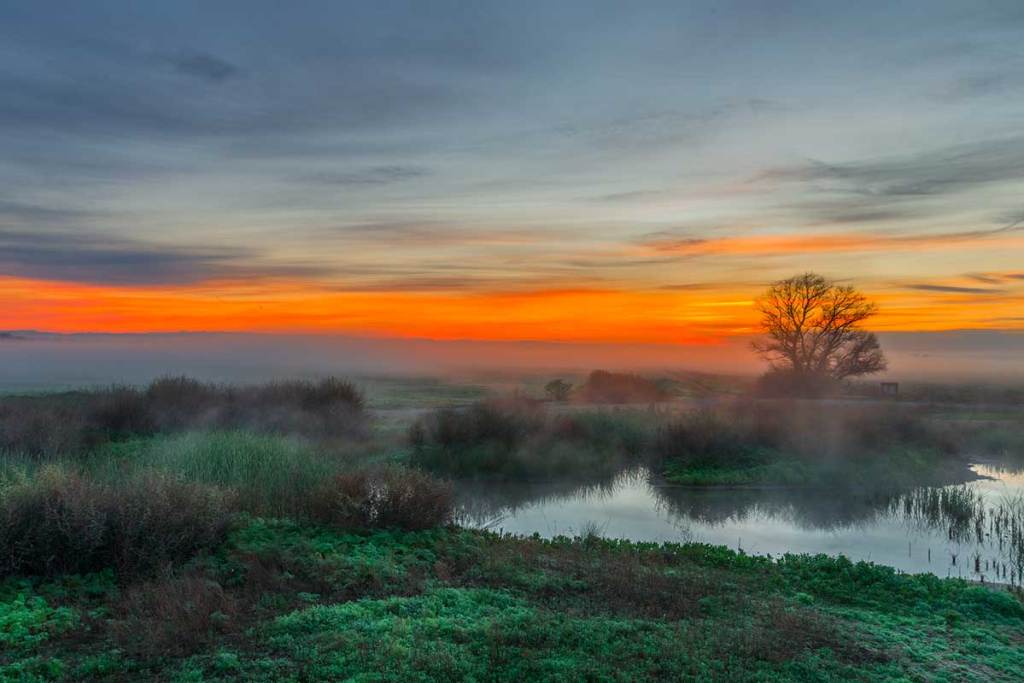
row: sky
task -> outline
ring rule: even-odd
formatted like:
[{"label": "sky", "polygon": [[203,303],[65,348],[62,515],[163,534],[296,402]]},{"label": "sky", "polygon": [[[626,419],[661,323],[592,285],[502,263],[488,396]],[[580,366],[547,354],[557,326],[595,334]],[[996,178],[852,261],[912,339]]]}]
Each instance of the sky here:
[{"label": "sky", "polygon": [[755,332],[754,297],[774,280],[811,270],[862,289],[881,305],[872,328],[885,332],[1024,329],[1024,3],[1010,1],[764,2],[247,2],[4,2],[0,20],[0,329],[81,332],[207,331],[646,344],[714,344]]}]

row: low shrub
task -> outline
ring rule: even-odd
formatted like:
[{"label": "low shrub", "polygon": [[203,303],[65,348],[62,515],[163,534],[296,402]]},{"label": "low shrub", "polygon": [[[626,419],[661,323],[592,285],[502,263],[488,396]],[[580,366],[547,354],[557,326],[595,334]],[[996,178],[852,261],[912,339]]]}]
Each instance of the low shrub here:
[{"label": "low shrub", "polygon": [[418,530],[445,525],[452,521],[453,509],[453,493],[451,485],[419,471],[391,466],[378,469],[339,474],[315,489],[310,496],[308,509],[311,516],[321,522],[349,529],[394,528]]},{"label": "low shrub", "polygon": [[768,439],[759,435],[747,425],[726,421],[712,411],[702,411],[686,415],[660,429],[656,441],[656,452],[661,459],[682,467],[693,468],[715,467],[728,468],[751,466],[766,461],[770,454],[766,452]]},{"label": "low shrub", "polygon": [[418,449],[429,445],[447,449],[481,446],[491,446],[508,452],[523,444],[530,434],[539,430],[543,422],[543,413],[535,404],[512,400],[500,401],[491,400],[478,402],[464,408],[442,408],[417,421],[412,428],[410,434],[412,445]]},{"label": "low shrub", "polygon": [[50,458],[83,450],[102,442],[101,434],[89,427],[86,413],[81,406],[71,401],[46,401],[33,397],[0,401],[0,451],[17,454],[31,458]]},{"label": "low shrub", "polygon": [[232,627],[238,611],[238,601],[217,582],[200,575],[173,576],[169,575],[128,587],[115,607],[109,627],[116,642],[128,653],[146,656],[188,655],[214,642]]},{"label": "low shrub", "polygon": [[0,545],[5,551],[0,557],[0,575],[50,575],[88,572],[111,568],[121,577],[131,577],[147,573],[166,564],[183,560],[222,541],[228,529],[229,502],[220,490],[153,472],[139,472],[117,483],[99,481],[51,464],[41,469],[29,479],[6,487],[0,500]]},{"label": "low shrub", "polygon": [[592,372],[576,394],[577,399],[585,403],[595,403],[616,404],[661,402],[670,398],[667,392],[655,381],[636,375],[597,370]]},{"label": "low shrub", "polygon": [[621,412],[550,414],[539,405],[519,400],[482,402],[463,409],[443,408],[419,420],[410,429],[409,437],[413,450],[411,461],[415,466],[457,477],[492,477],[514,479],[550,477],[589,477],[619,470],[643,457],[652,428],[637,412]]},{"label": "low shrub", "polygon": [[66,456],[88,452],[106,443],[159,433],[215,429],[243,429],[266,434],[295,434],[310,438],[361,437],[365,435],[367,419],[362,394],[352,383],[330,376],[318,381],[290,381],[238,387],[205,384],[186,377],[170,377],[155,380],[144,390],[126,387],[38,396],[14,396],[0,399],[0,450],[38,457]]}]

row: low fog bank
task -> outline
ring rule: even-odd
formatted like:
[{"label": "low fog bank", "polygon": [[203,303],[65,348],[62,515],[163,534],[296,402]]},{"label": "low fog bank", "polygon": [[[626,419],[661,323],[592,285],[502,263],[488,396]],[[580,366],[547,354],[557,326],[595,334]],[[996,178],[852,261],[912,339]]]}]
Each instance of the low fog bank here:
[{"label": "low fog bank", "polygon": [[[637,345],[530,342],[448,341],[321,336],[201,333],[163,334],[88,334],[66,335],[17,331],[0,333],[0,390],[27,390],[118,383],[143,383],[167,374],[185,374],[209,381],[254,381],[328,374],[369,375],[440,375],[502,370],[520,372],[602,368],[613,369],[672,369],[753,375],[764,368],[750,351],[748,339],[731,339],[716,345]],[[936,333],[890,333],[879,336],[890,360],[889,379],[955,379],[1015,382],[1024,380],[1024,332],[965,331]]]},{"label": "low fog bank", "polygon": [[758,365],[741,342],[710,346],[573,344],[535,342],[438,341],[414,339],[238,334],[96,334],[58,335],[29,332],[13,332],[0,339],[0,388],[26,389],[120,383],[142,384],[160,376],[184,374],[208,381],[248,382],[329,374],[356,375],[434,375],[502,371],[517,372],[586,369],[604,367],[612,369],[695,368],[725,372],[755,372]]}]

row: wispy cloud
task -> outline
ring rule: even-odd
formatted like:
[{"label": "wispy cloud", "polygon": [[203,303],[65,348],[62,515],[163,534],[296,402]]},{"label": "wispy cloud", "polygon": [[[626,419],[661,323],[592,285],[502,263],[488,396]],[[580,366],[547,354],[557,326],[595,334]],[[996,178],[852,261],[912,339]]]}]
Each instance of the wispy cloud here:
[{"label": "wispy cloud", "polygon": [[237,66],[216,56],[202,52],[184,52],[165,59],[179,73],[213,83],[221,83],[240,76],[243,71]]},{"label": "wispy cloud", "polygon": [[912,154],[838,163],[811,160],[802,165],[769,169],[754,176],[750,182],[797,182],[817,185],[819,189],[838,191],[877,198],[908,197],[954,193],[980,185],[1024,179],[1024,138],[1015,137],[950,146]]},{"label": "wispy cloud", "polygon": [[309,264],[281,264],[251,250],[207,247],[185,248],[152,244],[80,230],[76,232],[23,232],[0,229],[0,272],[6,276],[43,280],[115,285],[184,285],[211,280],[227,279],[322,276],[330,271],[321,265]]},{"label": "wispy cloud", "polygon": [[967,294],[1003,294],[1005,290],[999,289],[935,284],[925,283],[906,284],[904,288],[921,291],[946,293]]},{"label": "wispy cloud", "polygon": [[430,174],[428,170],[419,166],[389,165],[346,171],[328,170],[299,174],[290,179],[294,182],[310,184],[319,184],[331,186],[354,186],[383,185],[425,177]]},{"label": "wispy cloud", "polygon": [[1016,226],[1005,226],[1001,228],[945,233],[893,234],[873,233],[767,234],[711,238],[673,237],[664,233],[657,233],[641,240],[638,245],[642,249],[657,253],[691,256],[719,254],[730,255],[777,255],[831,252],[863,252],[884,250],[961,248],[970,244],[993,246],[1001,244],[1008,246],[1024,246],[1024,236],[1017,234],[1022,231]]}]

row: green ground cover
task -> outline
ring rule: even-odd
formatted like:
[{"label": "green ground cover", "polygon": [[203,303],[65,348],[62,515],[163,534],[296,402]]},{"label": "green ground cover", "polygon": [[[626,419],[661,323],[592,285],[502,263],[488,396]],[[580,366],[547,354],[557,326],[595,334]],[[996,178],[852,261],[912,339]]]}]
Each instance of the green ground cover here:
[{"label": "green ground cover", "polygon": [[139,584],[119,585],[108,572],[46,580],[10,578],[0,585],[0,680],[160,680],[641,680],[1019,680],[1024,674],[1024,606],[1010,593],[951,579],[901,575],[888,568],[826,557],[792,556],[770,560],[703,545],[655,545],[588,538],[547,540],[515,538],[452,528],[415,532],[385,531],[350,533],[286,521],[253,518],[243,521],[214,553]]}]

